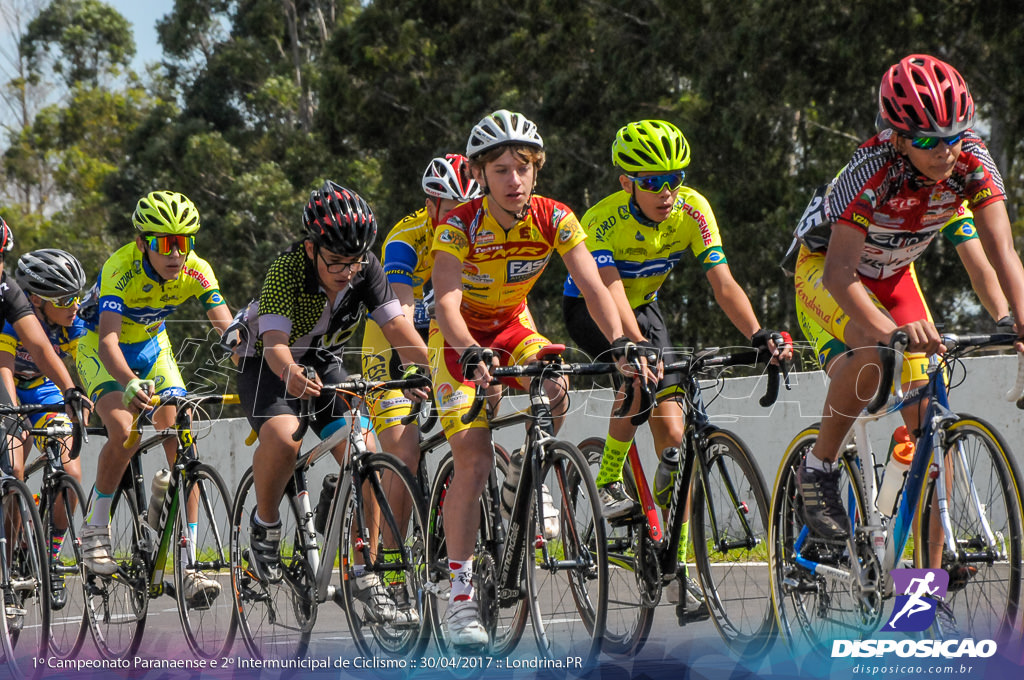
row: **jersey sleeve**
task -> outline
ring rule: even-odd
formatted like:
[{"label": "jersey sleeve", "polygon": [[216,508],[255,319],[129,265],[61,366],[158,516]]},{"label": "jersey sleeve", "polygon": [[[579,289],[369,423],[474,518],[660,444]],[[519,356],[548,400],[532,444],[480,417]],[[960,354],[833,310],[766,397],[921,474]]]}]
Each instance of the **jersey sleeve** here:
[{"label": "jersey sleeve", "polygon": [[17,355],[18,337],[13,325],[10,322],[4,321],[2,330],[0,330],[0,352],[6,353],[15,356]]},{"label": "jersey sleeve", "polygon": [[941,229],[942,235],[955,247],[978,237],[973,218],[973,213],[964,202],[957,209],[954,215]]},{"label": "jersey sleeve", "polygon": [[965,190],[968,206],[975,210],[995,202],[1006,200],[1005,190],[1002,178],[990,153],[980,138],[972,134],[967,134],[963,143],[962,154],[969,154],[972,159],[966,178]]},{"label": "jersey sleeve", "polygon": [[300,261],[286,253],[272,263],[262,286],[258,303],[258,322],[260,335],[269,330],[279,330],[287,334],[291,332],[292,320],[298,293],[302,288],[304,276]]},{"label": "jersey sleeve", "polygon": [[219,284],[212,267],[206,260],[195,255],[193,251],[186,262],[182,274],[189,283],[188,292],[198,299],[204,308],[208,311],[225,303],[219,289]]},{"label": "jersey sleeve", "polygon": [[727,263],[717,222],[709,202],[704,196],[696,192],[692,192],[686,197],[686,201],[681,210],[686,216],[685,220],[691,224],[689,247],[705,272],[718,265]]},{"label": "jersey sleeve", "polygon": [[468,226],[467,222],[469,218],[471,202],[459,206],[447,214],[444,222],[437,226],[431,248],[432,253],[442,252],[451,254],[459,260],[464,261],[469,251]]},{"label": "jersey sleeve", "polygon": [[14,278],[3,272],[0,278],[0,318],[5,322],[14,322],[28,315],[33,314],[33,308],[23,290]]},{"label": "jersey sleeve", "polygon": [[617,267],[614,251],[613,237],[615,233],[613,227],[617,220],[616,216],[609,216],[603,208],[607,201],[602,201],[584,214],[581,226],[586,236],[586,246],[593,256],[599,268],[604,267]]},{"label": "jersey sleeve", "polygon": [[553,201],[550,223],[555,235],[554,244],[559,255],[563,255],[580,244],[587,240],[587,235],[574,213],[567,206]]},{"label": "jersey sleeve", "polygon": [[383,268],[376,256],[369,252],[367,256],[367,264],[363,269],[363,279],[361,289],[362,299],[370,315],[378,325],[382,325],[399,315],[403,313],[397,297],[394,293],[389,284]]}]

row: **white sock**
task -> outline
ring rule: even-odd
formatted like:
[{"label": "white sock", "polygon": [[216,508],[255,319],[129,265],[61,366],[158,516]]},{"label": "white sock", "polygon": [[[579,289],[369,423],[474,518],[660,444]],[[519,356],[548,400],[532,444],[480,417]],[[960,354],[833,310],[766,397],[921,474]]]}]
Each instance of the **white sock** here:
[{"label": "white sock", "polygon": [[451,601],[453,602],[473,599],[474,591],[472,580],[472,559],[468,559],[462,562],[450,561],[449,563],[451,584]]}]

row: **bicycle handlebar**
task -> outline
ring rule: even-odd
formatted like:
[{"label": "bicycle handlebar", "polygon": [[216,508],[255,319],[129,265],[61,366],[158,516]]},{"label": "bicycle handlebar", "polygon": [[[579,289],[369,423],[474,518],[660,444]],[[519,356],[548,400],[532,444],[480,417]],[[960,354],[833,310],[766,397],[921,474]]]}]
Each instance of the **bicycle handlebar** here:
[{"label": "bicycle handlebar", "polygon": [[[904,353],[909,345],[909,339],[905,332],[897,331],[892,336],[887,344],[879,343],[878,348],[881,365],[881,376],[877,390],[865,408],[869,414],[873,414],[883,407],[888,400],[888,396],[894,386],[894,379],[897,374],[896,367],[899,366],[899,374],[902,375],[902,365]],[[902,398],[902,387],[897,389],[897,398]]]},{"label": "bicycle handlebar", "polygon": [[[77,422],[71,422],[70,431],[61,426],[50,425],[40,428],[23,428],[32,436],[71,436],[72,440],[68,455],[71,460],[77,459],[80,454],[83,438],[87,438],[87,430],[82,424],[82,416],[79,412]],[[56,413],[59,407],[64,406],[63,402],[48,404],[25,404],[16,406],[12,405],[0,406],[0,416],[25,415],[30,415],[46,413]]]},{"label": "bicycle handlebar", "polygon": [[[160,406],[174,406],[182,403],[188,406],[199,406],[205,404],[240,404],[239,396],[235,394],[219,394],[189,395],[151,395],[149,401],[150,411]],[[141,430],[140,421],[142,413],[134,414],[131,431],[124,444],[124,449],[131,449],[136,445],[141,437]]]},{"label": "bicycle handlebar", "polygon": [[745,365],[768,364],[768,380],[765,393],[759,400],[759,406],[769,407],[777,400],[783,375],[788,389],[789,385],[788,371],[776,364],[770,363],[774,356],[765,348],[752,348],[726,354],[718,355],[722,348],[709,348],[692,356],[665,366],[664,372],[700,373],[711,369]]},{"label": "bicycle handlebar", "polygon": [[[332,384],[325,384],[321,386],[321,391],[332,391],[353,393],[361,397],[374,390],[399,390],[425,388],[429,389],[431,385],[428,376],[418,375],[410,378],[382,381],[373,381],[360,378],[356,378]],[[294,441],[301,441],[304,437],[310,423],[316,419],[316,415],[313,405],[314,397],[300,399],[299,427],[292,436]],[[424,422],[423,429],[428,430],[436,419],[436,415],[432,409],[430,414]],[[306,367],[308,379],[314,380],[316,376],[315,371],[310,367]],[[410,418],[416,418],[414,413]],[[408,423],[403,419],[403,425]],[[308,376],[312,371],[312,377]]]}]

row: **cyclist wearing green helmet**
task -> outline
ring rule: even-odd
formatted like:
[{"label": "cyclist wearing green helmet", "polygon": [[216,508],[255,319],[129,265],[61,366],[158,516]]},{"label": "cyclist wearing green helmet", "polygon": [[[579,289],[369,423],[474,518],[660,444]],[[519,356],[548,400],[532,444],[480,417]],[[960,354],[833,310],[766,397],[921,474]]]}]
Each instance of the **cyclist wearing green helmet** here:
[{"label": "cyclist wearing green helmet", "polygon": [[[620,128],[612,145],[612,162],[622,171],[618,178],[621,190],[600,201],[585,214],[581,223],[588,236],[586,244],[596,261],[602,279],[614,297],[625,327],[634,319],[644,336],[639,343],[650,357],[660,356],[666,364],[674,360],[673,343],[658,303],[658,289],[687,249],[698,259],[710,283],[716,300],[736,328],[756,346],[768,345],[771,332],[762,328],[742,287],[736,282],[727,263],[714,214],[704,196],[684,184],[685,168],[690,164],[690,147],[683,133],[671,122],[643,119]],[[600,471],[596,481],[606,518],[621,517],[631,512],[634,504],[623,489],[622,466],[637,428],[631,420],[640,408],[640,399],[635,399],[630,415],[611,419]],[[649,421],[660,462],[654,485],[655,499],[664,507],[669,500],[684,428],[681,405],[668,399],[655,407]],[[596,359],[612,349],[591,322],[572,276],[567,277],[563,292],[563,314],[570,334],[576,345]],[[708,617],[708,610],[699,597],[699,588],[682,572],[674,585],[687,586],[670,592],[670,599],[685,589],[687,596],[686,614],[691,621]],[[659,390],[678,382],[678,376],[670,375],[658,384]],[[680,564],[685,564],[686,524],[680,546]],[[613,411],[619,408],[625,393],[620,384]],[[788,358],[792,351],[789,345],[781,349],[782,358]]]},{"label": "cyclist wearing green helmet", "polygon": [[[164,321],[180,304],[195,296],[203,305],[209,319],[221,334],[233,320],[210,265],[194,252],[195,236],[200,227],[199,213],[192,201],[178,191],[155,191],[140,198],[131,219],[138,232],[134,241],[121,247],[103,264],[98,280],[81,305],[80,314],[88,331],[78,344],[77,367],[86,391],[92,398],[109,436],[100,453],[92,504],[81,537],[86,567],[97,574],[110,575],[118,569],[110,554],[109,514],[111,498],[136,448],[125,448],[135,414],[148,410],[152,394],[181,396],[187,393],[166,332]],[[200,608],[219,594],[220,584],[197,571],[186,574],[187,598]],[[173,407],[159,409],[153,415],[154,426],[161,429],[172,427],[177,413]],[[168,462],[173,463],[178,442],[172,438],[164,445]],[[189,520],[194,521],[196,507],[190,503]]]}]

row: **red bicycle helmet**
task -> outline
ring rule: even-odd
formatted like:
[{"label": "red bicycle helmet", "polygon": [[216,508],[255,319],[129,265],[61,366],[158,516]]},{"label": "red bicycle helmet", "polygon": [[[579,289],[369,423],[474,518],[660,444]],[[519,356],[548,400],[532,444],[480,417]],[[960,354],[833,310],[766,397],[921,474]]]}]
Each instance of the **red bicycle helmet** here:
[{"label": "red bicycle helmet", "polygon": [[12,250],[14,245],[14,239],[12,231],[2,217],[0,217],[0,258],[3,254]]},{"label": "red bicycle helmet", "polygon": [[975,106],[967,85],[958,71],[948,64],[931,56],[917,54],[908,56],[889,68],[882,80],[879,91],[879,115],[883,123],[897,132],[909,137],[926,136],[948,137],[959,134],[972,126],[975,118]]}]

